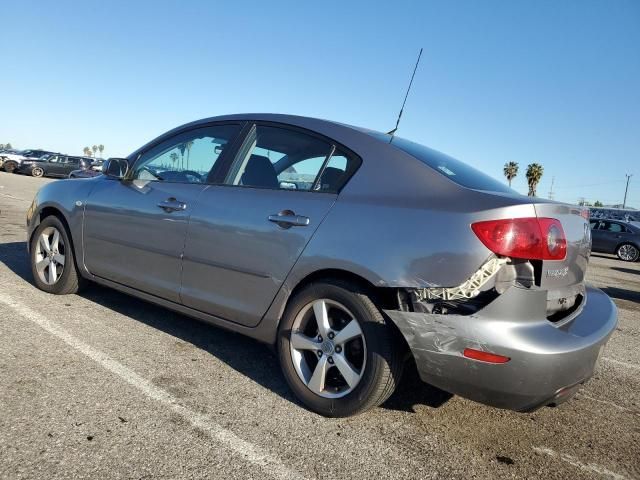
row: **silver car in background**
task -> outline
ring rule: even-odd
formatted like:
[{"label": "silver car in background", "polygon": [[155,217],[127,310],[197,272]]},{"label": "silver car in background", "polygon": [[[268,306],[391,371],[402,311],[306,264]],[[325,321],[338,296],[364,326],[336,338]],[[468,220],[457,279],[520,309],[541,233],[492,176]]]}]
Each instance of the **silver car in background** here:
[{"label": "silver car in background", "polygon": [[600,352],[617,324],[616,308],[604,293],[584,283],[591,243],[587,211],[578,207],[519,195],[497,181],[459,161],[418,144],[394,136],[324,120],[277,114],[244,114],[210,118],[184,125],[164,134],[123,159],[107,160],[102,177],[49,183],[39,191],[28,213],[29,250],[35,285],[53,294],[75,293],[88,279],[276,346],[286,382],[304,405],[325,416],[349,416],[383,403],[397,387],[406,358],[414,359],[422,380],[448,391],[496,407],[525,411],[565,401],[593,374]]}]

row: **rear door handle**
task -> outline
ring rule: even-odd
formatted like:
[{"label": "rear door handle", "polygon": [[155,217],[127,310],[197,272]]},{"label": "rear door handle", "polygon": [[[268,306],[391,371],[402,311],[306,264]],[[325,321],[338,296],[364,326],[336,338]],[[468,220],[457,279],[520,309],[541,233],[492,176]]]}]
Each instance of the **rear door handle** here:
[{"label": "rear door handle", "polygon": [[187,204],[183,202],[179,201],[173,197],[168,198],[168,199],[157,204],[157,206],[163,209],[166,213],[177,211],[183,211],[187,209]]},{"label": "rear door handle", "polygon": [[282,228],[289,228],[293,226],[307,226],[310,224],[310,220],[308,217],[300,215],[296,215],[293,211],[289,210],[285,210],[277,214],[273,214],[268,216],[268,220],[277,224]]}]

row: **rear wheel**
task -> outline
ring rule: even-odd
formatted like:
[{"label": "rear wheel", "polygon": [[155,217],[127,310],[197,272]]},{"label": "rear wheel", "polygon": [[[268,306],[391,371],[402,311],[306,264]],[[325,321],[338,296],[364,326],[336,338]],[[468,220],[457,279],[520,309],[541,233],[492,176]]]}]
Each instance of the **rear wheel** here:
[{"label": "rear wheel", "polygon": [[4,170],[8,173],[13,173],[15,170],[17,166],[18,165],[14,162],[10,161],[4,163]]},{"label": "rear wheel", "polygon": [[56,216],[49,216],[44,219],[36,229],[31,240],[30,248],[31,268],[35,284],[40,289],[46,292],[59,295],[77,293],[83,282],[78,272],[70,239],[66,227]]},{"label": "rear wheel", "polygon": [[44,172],[42,168],[40,167],[34,167],[31,172],[32,176],[35,177],[42,177],[44,174]]},{"label": "rear wheel", "polygon": [[325,416],[342,417],[358,414],[382,403],[391,395],[400,379],[403,365],[402,354],[394,332],[386,323],[384,318],[369,296],[355,285],[339,281],[327,281],[311,284],[300,291],[290,302],[282,319],[278,339],[279,359],[286,379],[296,396],[310,409]]},{"label": "rear wheel", "polygon": [[619,246],[616,251],[617,256],[622,260],[629,262],[633,262],[637,261],[640,256],[640,252],[637,247],[632,244],[626,243]]}]

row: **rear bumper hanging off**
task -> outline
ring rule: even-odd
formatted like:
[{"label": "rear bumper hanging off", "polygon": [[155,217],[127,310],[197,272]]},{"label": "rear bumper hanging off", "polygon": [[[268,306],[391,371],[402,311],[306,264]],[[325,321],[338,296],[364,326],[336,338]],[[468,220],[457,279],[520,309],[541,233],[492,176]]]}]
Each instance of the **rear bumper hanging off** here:
[{"label": "rear bumper hanging off", "polygon": [[[410,346],[422,380],[452,393],[492,406],[519,411],[530,411],[548,404],[558,404],[572,396],[580,384],[592,377],[600,352],[617,325],[617,310],[610,298],[600,290],[587,286],[585,300],[581,307],[564,320],[555,324],[546,319],[546,291],[512,287],[474,315],[445,315],[389,310],[384,311],[399,328]],[[494,364],[466,358],[463,354],[464,349],[480,350],[510,357],[507,363]]]}]

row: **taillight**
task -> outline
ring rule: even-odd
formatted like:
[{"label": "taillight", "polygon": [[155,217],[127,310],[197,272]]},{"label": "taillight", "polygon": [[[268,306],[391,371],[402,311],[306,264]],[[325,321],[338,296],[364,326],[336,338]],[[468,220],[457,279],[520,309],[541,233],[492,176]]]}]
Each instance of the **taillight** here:
[{"label": "taillight", "polygon": [[566,238],[561,224],[557,219],[532,217],[528,218],[507,219],[478,222],[470,225],[474,232],[486,247],[496,254],[509,257],[536,260],[563,260],[566,256]]}]

